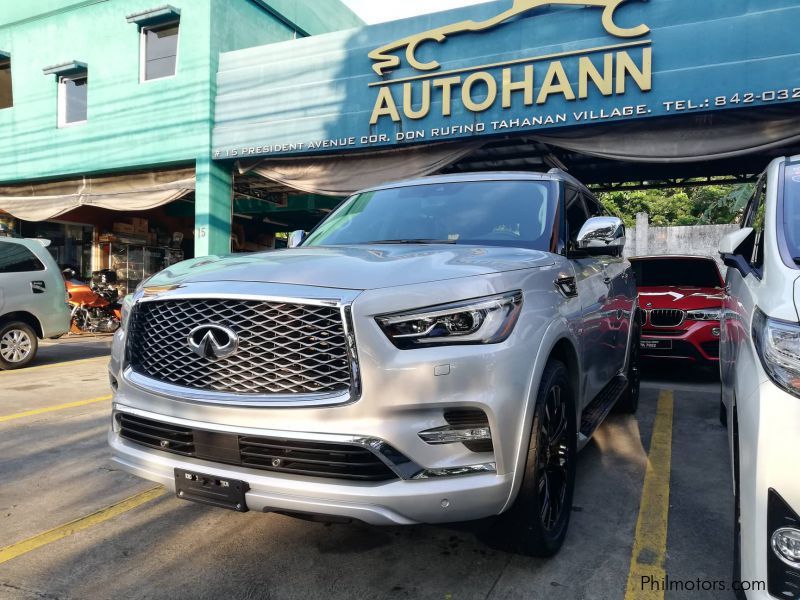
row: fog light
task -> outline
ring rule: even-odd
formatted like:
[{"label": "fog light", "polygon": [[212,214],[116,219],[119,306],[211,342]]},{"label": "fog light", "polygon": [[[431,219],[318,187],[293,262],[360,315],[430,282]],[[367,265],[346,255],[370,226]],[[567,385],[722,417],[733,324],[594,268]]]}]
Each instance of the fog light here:
[{"label": "fog light", "polygon": [[716,328],[716,327],[712,329],[712,335],[716,337],[720,337],[720,332],[721,334],[720,328]]},{"label": "fog light", "polygon": [[800,530],[792,528],[781,528],[774,532],[771,539],[771,544],[773,551],[783,562],[792,567],[800,569]]},{"label": "fog light", "polygon": [[481,440],[491,440],[491,433],[489,427],[479,427],[453,428],[448,426],[440,428],[423,431],[418,434],[421,439],[429,444],[443,444],[460,443]]}]

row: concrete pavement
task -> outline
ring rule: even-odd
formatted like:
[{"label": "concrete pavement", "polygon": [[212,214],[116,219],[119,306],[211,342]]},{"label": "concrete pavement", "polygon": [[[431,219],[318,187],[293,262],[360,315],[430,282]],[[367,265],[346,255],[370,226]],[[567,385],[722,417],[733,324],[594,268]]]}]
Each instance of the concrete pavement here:
[{"label": "concrete pavement", "polygon": [[[82,521],[59,530],[42,545],[5,559],[0,549],[0,598],[263,598],[286,599],[332,598],[531,599],[613,599],[625,597],[657,401],[664,388],[674,389],[666,571],[671,579],[730,579],[731,564],[731,494],[725,432],[716,420],[718,391],[712,381],[669,382],[659,375],[643,388],[641,408],[636,417],[613,415],[580,456],[575,505],[568,539],[561,553],[550,561],[536,560],[495,551],[481,543],[468,526],[377,528],[360,524],[326,525],[271,514],[235,513],[184,502],[167,493],[110,513],[92,513],[151,489],[153,485],[116,470],[109,462],[105,438],[111,403],[106,400],[0,422],[0,547],[20,548],[19,543],[82,517]],[[69,363],[74,350],[68,349],[66,363],[37,370],[0,373],[0,416],[102,397],[108,394],[105,359]],[[701,598],[732,598],[729,592],[701,593]],[[666,598],[699,597],[667,592]]]}]

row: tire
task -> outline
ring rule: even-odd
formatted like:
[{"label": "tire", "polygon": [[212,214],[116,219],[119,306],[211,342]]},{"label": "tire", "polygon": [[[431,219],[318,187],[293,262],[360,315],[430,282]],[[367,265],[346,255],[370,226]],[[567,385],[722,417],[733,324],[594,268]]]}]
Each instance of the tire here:
[{"label": "tire", "polygon": [[640,395],[641,374],[640,359],[640,350],[641,328],[636,318],[634,325],[635,329],[632,335],[632,340],[627,373],[628,383],[625,390],[620,397],[614,408],[615,412],[625,414],[635,414],[638,410]]},{"label": "tire", "polygon": [[[490,533],[495,546],[524,556],[551,557],[559,551],[566,537],[572,508],[576,467],[577,441],[574,399],[567,368],[561,361],[550,360],[545,368],[537,396],[531,433],[521,488],[512,507],[498,518]],[[553,502],[554,495],[559,501]]]},{"label": "tire", "polygon": [[8,322],[0,326],[0,370],[10,370],[24,368],[35,358],[38,348],[38,338],[33,328],[25,322]]}]

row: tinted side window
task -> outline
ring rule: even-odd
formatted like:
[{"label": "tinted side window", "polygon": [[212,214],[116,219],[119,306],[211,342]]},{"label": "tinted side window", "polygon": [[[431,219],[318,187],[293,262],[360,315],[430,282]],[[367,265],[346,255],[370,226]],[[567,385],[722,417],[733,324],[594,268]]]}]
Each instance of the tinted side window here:
[{"label": "tinted side window", "polygon": [[606,214],[601,204],[592,196],[584,195],[584,197],[590,218],[595,217],[603,216]]},{"label": "tinted side window", "polygon": [[582,227],[588,219],[588,215],[586,207],[584,203],[583,196],[580,191],[568,185],[565,189],[565,208],[567,231],[568,250],[572,251],[577,249],[577,237]]},{"label": "tinted side window", "polygon": [[746,212],[744,222],[744,227],[753,227],[755,234],[752,250],[749,256],[746,257],[754,268],[759,269],[763,266],[764,256],[764,234],[765,228],[766,206],[767,178],[763,176],[757,184],[754,196]]},{"label": "tinted side window", "polygon": [[44,270],[44,266],[34,254],[27,248],[20,244],[4,242],[0,242],[0,273],[14,273]]}]

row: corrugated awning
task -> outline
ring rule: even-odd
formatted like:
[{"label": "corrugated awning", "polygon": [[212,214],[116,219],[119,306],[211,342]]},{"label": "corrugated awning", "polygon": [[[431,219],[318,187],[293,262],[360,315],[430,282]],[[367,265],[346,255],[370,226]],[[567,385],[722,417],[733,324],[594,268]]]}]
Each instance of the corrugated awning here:
[{"label": "corrugated awning", "polygon": [[121,175],[85,177],[20,185],[0,186],[0,209],[20,219],[31,221],[41,221],[51,219],[82,206],[92,206],[119,211],[142,211],[158,207],[178,199],[194,191],[195,187],[195,168],[177,169],[132,173]]}]

